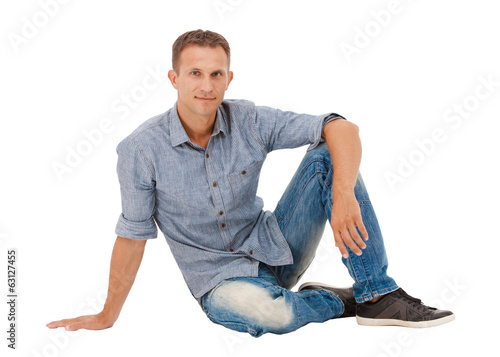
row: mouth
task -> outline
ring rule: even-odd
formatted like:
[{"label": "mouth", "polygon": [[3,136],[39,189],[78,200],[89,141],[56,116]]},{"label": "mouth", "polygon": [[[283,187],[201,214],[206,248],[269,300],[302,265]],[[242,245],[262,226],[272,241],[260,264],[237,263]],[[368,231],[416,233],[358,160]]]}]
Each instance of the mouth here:
[{"label": "mouth", "polygon": [[208,102],[211,101],[215,100],[217,98],[201,97],[195,96],[195,98],[199,100]]}]

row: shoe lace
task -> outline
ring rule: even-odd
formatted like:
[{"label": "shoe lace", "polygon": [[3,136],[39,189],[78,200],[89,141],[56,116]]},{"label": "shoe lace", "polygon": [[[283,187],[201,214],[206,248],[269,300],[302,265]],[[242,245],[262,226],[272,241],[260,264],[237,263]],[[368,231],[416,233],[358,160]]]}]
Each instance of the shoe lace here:
[{"label": "shoe lace", "polygon": [[400,296],[408,302],[410,306],[412,306],[421,311],[430,310],[436,310],[436,308],[431,307],[424,305],[420,299],[416,298],[413,297],[408,294],[402,289],[400,287],[399,292]]}]

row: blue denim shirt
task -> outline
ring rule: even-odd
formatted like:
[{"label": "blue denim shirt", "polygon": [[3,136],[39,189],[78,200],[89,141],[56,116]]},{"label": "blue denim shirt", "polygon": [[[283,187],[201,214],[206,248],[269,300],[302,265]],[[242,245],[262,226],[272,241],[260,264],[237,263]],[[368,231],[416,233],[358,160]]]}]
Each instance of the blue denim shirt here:
[{"label": "blue denim shirt", "polygon": [[240,276],[258,276],[259,261],[274,266],[293,264],[291,252],[272,211],[263,211],[263,200],[256,195],[261,168],[268,153],[274,150],[299,147],[310,143],[309,151],[324,141],[321,131],[327,122],[344,117],[334,113],[316,116],[283,111],[263,106],[256,106],[253,102],[241,100],[224,100],[217,111],[213,131],[206,149],[191,142],[178,116],[177,104],[169,110],[146,121],[117,146],[118,159],[117,170],[121,189],[122,211],[115,230],[118,236],[134,239],[146,239],[157,238],[157,225],[164,235],[187,284],[193,296],[199,298],[224,279]]}]

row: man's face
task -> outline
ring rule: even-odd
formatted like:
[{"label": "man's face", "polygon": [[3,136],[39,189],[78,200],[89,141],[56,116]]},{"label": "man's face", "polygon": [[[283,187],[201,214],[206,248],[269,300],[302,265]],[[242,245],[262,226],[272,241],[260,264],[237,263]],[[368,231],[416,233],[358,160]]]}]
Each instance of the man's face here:
[{"label": "man's face", "polygon": [[224,94],[233,77],[233,73],[229,71],[228,59],[224,50],[220,45],[214,48],[206,47],[201,47],[197,45],[188,45],[181,53],[177,72],[173,70],[169,71],[169,77],[174,88],[178,90],[178,109],[180,114],[194,118],[203,116],[214,120],[216,112],[224,97]]}]

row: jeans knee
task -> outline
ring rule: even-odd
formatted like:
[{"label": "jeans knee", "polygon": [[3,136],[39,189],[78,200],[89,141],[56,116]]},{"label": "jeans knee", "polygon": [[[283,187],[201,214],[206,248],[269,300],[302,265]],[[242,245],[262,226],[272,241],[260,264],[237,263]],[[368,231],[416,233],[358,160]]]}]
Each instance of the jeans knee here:
[{"label": "jeans knee", "polygon": [[324,143],[321,143],[313,149],[309,151],[306,153],[306,157],[313,157],[316,159],[326,159],[331,162],[331,155],[328,147],[326,142],[322,142]]},{"label": "jeans knee", "polygon": [[303,163],[307,166],[311,164],[315,164],[315,170],[318,172],[329,173],[333,173],[333,168],[331,156],[326,142],[319,144],[319,145],[313,149],[307,152],[304,158]]},{"label": "jeans knee", "polygon": [[210,310],[210,314],[217,322],[230,328],[233,324],[245,325],[247,331],[254,336],[258,336],[264,333],[269,332],[279,333],[288,332],[293,324],[295,317],[293,307],[278,290],[282,288],[272,286],[264,287],[244,281],[234,281],[223,285],[217,289],[211,297]]}]

